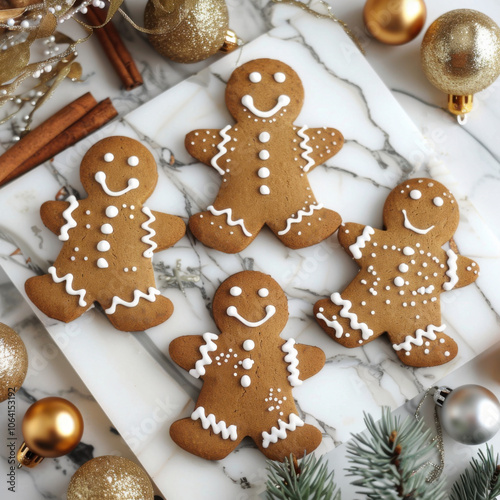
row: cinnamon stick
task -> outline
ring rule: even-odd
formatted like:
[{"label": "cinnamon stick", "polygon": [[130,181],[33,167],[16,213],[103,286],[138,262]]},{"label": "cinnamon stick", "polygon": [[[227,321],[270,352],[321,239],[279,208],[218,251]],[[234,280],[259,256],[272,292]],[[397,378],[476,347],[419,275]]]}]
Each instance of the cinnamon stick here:
[{"label": "cinnamon stick", "polygon": [[[105,26],[94,30],[96,35],[102,46],[105,53],[124,85],[126,90],[131,90],[143,84],[143,80],[131,55],[122,40],[111,20]],[[104,9],[96,8],[90,5],[87,10],[86,17],[89,24],[93,26],[102,25],[106,19],[107,13]]]},{"label": "cinnamon stick", "polygon": [[45,147],[60,134],[79,120],[97,105],[97,101],[90,93],[86,93],[60,110],[40,125],[34,129],[0,156],[0,184],[15,170],[26,161]]},{"label": "cinnamon stick", "polygon": [[14,170],[0,182],[1,186],[53,157],[95,131],[113,119],[118,113],[111,102],[112,101],[108,98],[99,103],[78,121],[58,135],[48,144],[40,149],[28,159]]}]

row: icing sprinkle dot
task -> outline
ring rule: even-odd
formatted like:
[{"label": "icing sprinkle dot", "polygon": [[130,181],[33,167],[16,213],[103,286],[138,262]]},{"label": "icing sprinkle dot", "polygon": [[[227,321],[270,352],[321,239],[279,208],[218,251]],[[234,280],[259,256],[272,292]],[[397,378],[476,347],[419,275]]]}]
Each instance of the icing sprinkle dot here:
[{"label": "icing sprinkle dot", "polygon": [[251,383],[251,380],[249,376],[247,375],[245,375],[241,377],[240,382],[243,388],[244,387],[249,387]]},{"label": "icing sprinkle dot", "polygon": [[103,234],[109,234],[113,233],[113,227],[109,224],[106,223],[101,226],[101,229],[100,229]]},{"label": "icing sprinkle dot", "polygon": [[407,264],[403,263],[401,264],[400,264],[398,268],[400,272],[406,273],[409,269],[409,266]]},{"label": "icing sprinkle dot", "polygon": [[435,197],[433,200],[434,205],[440,207],[445,203],[441,197]]},{"label": "icing sprinkle dot", "polygon": [[235,286],[230,288],[230,295],[235,296],[235,297],[241,295],[242,291],[243,290],[239,287]]},{"label": "icing sprinkle dot", "polygon": [[111,153],[109,152],[104,155],[104,161],[108,163],[112,162],[114,159],[114,155]]},{"label": "icing sprinkle dot", "polygon": [[119,212],[117,207],[115,206],[108,206],[105,211],[106,216],[110,218],[113,218],[117,216]]},{"label": "icing sprinkle dot", "polygon": [[267,132],[263,132],[259,134],[258,138],[261,143],[267,143],[270,139],[270,134]]},{"label": "icing sprinkle dot", "polygon": [[413,190],[411,191],[410,192],[410,196],[413,200],[417,200],[421,198],[422,194],[421,191],[417,190]]},{"label": "icing sprinkle dot", "polygon": [[273,75],[274,79],[277,83],[282,83],[286,80],[286,76],[285,74],[281,72],[278,72]]},{"label": "icing sprinkle dot", "polygon": [[128,165],[132,167],[136,167],[139,163],[139,158],[136,156],[132,156],[127,159],[127,161]]},{"label": "icing sprinkle dot", "polygon": [[262,77],[260,73],[258,72],[253,72],[249,74],[249,80],[253,83],[259,83],[262,79]]},{"label": "icing sprinkle dot", "polygon": [[403,286],[405,282],[403,278],[399,276],[394,279],[394,284],[399,287]]},{"label": "icing sprinkle dot", "polygon": [[258,295],[261,297],[266,297],[270,294],[269,293],[268,289],[264,288],[262,288],[258,290]]},{"label": "icing sprinkle dot", "polygon": [[108,262],[103,258],[99,258],[97,261],[97,266],[100,268],[108,268]]},{"label": "icing sprinkle dot", "polygon": [[254,349],[255,348],[255,344],[253,340],[249,339],[248,339],[243,342],[243,349],[246,351],[250,351]]},{"label": "icing sprinkle dot", "polygon": [[269,159],[270,155],[269,151],[264,149],[259,152],[259,157],[261,160],[265,160]]}]

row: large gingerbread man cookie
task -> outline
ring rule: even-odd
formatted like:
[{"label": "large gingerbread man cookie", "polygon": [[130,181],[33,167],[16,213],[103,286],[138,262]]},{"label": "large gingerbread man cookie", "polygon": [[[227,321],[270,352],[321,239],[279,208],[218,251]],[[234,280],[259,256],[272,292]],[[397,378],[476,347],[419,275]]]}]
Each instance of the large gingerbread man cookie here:
[{"label": "large gingerbread man cookie", "polygon": [[226,92],[226,106],[236,121],[236,125],[228,125],[222,129],[196,130],[186,135],[185,145],[190,154],[205,164],[210,165],[221,175],[222,181],[218,195],[207,211],[193,215],[188,222],[193,235],[208,246],[227,253],[236,253],[247,247],[266,224],[285,245],[294,249],[306,247],[322,241],[336,231],[341,221],[340,215],[317,202],[306,175],[340,151],[344,141],[342,134],[334,128],[310,128],[293,124],[300,111],[304,98],[303,86],[296,72],[286,64],[273,59],[261,59],[248,62],[235,70],[228,81]]},{"label": "large gingerbread man cookie", "polygon": [[155,160],[149,150],[137,141],[126,137],[111,137],[100,141],[87,152],[82,161],[80,171],[81,182],[89,197],[79,201],[72,195],[65,201],[52,201],[44,203],[41,208],[41,218],[45,225],[59,237],[63,244],[60,254],[46,275],[29,279],[25,286],[28,296],[36,306],[51,318],[66,322],[76,319],[96,302],[100,304],[112,324],[118,329],[126,331],[138,331],[158,325],[170,317],[173,311],[172,303],[157,290],[152,265],[153,253],[170,247],[185,234],[185,224],[179,217],[152,211],[143,204],[153,192],[158,178]]},{"label": "large gingerbread man cookie", "polygon": [[324,353],[317,347],[298,344],[292,339],[286,341],[279,337],[288,320],[287,300],[281,288],[270,276],[254,271],[244,271],[230,277],[220,285],[213,300],[213,315],[221,334],[206,333],[202,336],[186,336],[175,339],[170,346],[170,355],[175,362],[196,378],[201,378],[204,383],[195,408],[190,417],[175,422],[170,429],[171,438],[182,448],[205,459],[216,460],[224,458],[247,436],[251,437],[266,456],[274,460],[282,460],[292,452],[297,458],[316,449],[323,437],[320,431],[302,420],[293,399],[292,389],[319,371],[325,363]]},{"label": "large gingerbread man cookie", "polygon": [[443,333],[445,326],[441,321],[440,298],[441,293],[471,284],[478,278],[479,266],[470,259],[457,254],[452,248],[445,250],[441,247],[452,238],[459,224],[459,206],[447,187],[432,179],[413,179],[402,183],[389,194],[383,212],[385,231],[348,222],[339,229],[339,242],[361,268],[355,279],[340,293],[333,293],[330,299],[321,300],[315,304],[314,313],[320,325],[336,342],[351,348],[364,345],[386,332],[401,362],[414,367],[434,366],[448,362],[456,356],[458,348],[454,340]]}]

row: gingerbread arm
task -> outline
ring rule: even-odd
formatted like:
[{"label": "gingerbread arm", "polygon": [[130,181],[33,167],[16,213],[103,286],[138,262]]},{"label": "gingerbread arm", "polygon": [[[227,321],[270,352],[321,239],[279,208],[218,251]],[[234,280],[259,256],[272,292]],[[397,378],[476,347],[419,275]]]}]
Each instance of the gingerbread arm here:
[{"label": "gingerbread arm", "polygon": [[365,226],[355,223],[345,223],[340,226],[338,234],[339,243],[354,260],[361,260],[367,244],[377,233],[381,232],[380,230],[374,229],[370,226]]},{"label": "gingerbread arm", "polygon": [[[464,256],[455,254],[456,256],[456,261],[453,265],[453,261],[448,256],[448,269],[445,274],[452,280],[447,283],[452,283],[457,278],[459,278],[453,288],[457,288],[464,287],[474,282],[477,278],[479,274],[479,267],[475,261]],[[447,286],[445,281],[445,283],[445,289]]]},{"label": "gingerbread arm", "polygon": [[158,252],[172,246],[183,237],[186,231],[186,226],[183,220],[179,217],[160,212],[152,211],[152,215],[156,218],[149,226],[156,234],[152,238],[158,246],[154,250],[154,252]]},{"label": "gingerbread arm", "polygon": [[299,380],[305,380],[311,377],[320,371],[324,366],[326,357],[323,351],[319,348],[314,346],[299,344],[295,344],[294,346],[298,353],[297,356],[299,363],[297,367],[299,371]]},{"label": "gingerbread arm", "polygon": [[221,130],[217,129],[200,129],[189,132],[186,136],[185,143],[186,150],[195,158],[206,165],[212,165],[212,158],[218,154],[220,150],[216,147],[222,142],[224,142],[224,137],[221,137]]},{"label": "gingerbread arm", "polygon": [[41,218],[45,226],[56,235],[59,235],[61,229],[67,222],[63,216],[63,212],[70,206],[70,203],[65,201],[48,201],[43,203],[40,209]]},{"label": "gingerbread arm", "polygon": [[205,344],[203,337],[198,335],[191,335],[175,338],[170,344],[169,349],[169,353],[173,361],[186,371],[188,371],[195,368],[195,362],[201,358],[200,347]]},{"label": "gingerbread arm", "polygon": [[300,139],[297,140],[297,153],[307,160],[309,167],[306,166],[306,171],[310,172],[317,166],[322,164],[337,153],[342,147],[344,143],[344,139],[341,133],[336,129],[324,127],[322,128],[307,128],[305,129],[296,127],[295,130]]}]

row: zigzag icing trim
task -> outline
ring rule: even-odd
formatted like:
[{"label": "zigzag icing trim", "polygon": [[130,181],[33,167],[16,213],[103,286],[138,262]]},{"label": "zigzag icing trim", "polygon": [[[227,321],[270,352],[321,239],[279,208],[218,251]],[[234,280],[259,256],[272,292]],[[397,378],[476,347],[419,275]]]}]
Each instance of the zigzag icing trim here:
[{"label": "zigzag icing trim", "polygon": [[290,229],[293,223],[298,223],[302,222],[303,216],[311,216],[315,210],[319,210],[323,208],[323,204],[318,204],[316,205],[310,205],[309,210],[310,211],[300,210],[297,213],[297,218],[288,218],[286,222],[286,228],[283,230],[278,232],[279,235],[283,235],[287,233]]},{"label": "zigzag icing trim", "polygon": [[77,222],[73,219],[72,213],[79,205],[79,203],[74,195],[72,195],[67,198],[67,201],[71,204],[68,208],[64,210],[62,214],[67,223],[60,228],[60,235],[58,236],[59,240],[64,241],[68,241],[69,237],[68,231],[73,228],[77,226]]},{"label": "zigzag icing trim", "polygon": [[283,352],[287,353],[283,360],[289,364],[287,369],[290,374],[288,377],[289,382],[292,387],[298,386],[302,384],[302,380],[299,379],[300,372],[297,367],[299,363],[297,358],[298,352],[295,348],[295,340],[291,338],[285,342],[281,348]]},{"label": "zigzag icing trim", "polygon": [[210,414],[207,416],[205,416],[205,411],[204,407],[200,406],[191,414],[191,419],[195,421],[199,419],[201,420],[202,426],[205,430],[211,427],[215,434],[220,434],[223,439],[230,439],[234,442],[237,438],[237,425],[231,425],[227,426],[226,422],[221,419],[218,423],[214,414]]},{"label": "zigzag icing trim", "polygon": [[457,254],[452,250],[450,249],[446,252],[448,257],[447,261],[448,269],[445,274],[450,278],[450,281],[443,284],[443,289],[448,291],[453,289],[457,283],[459,279],[457,273]]},{"label": "zigzag icing trim", "polygon": [[226,223],[230,226],[234,226],[238,225],[241,226],[243,232],[247,237],[251,237],[253,235],[246,228],[244,224],[244,220],[242,218],[235,221],[232,218],[232,209],[228,208],[223,210],[216,210],[211,204],[207,209],[214,215],[218,216],[219,215],[226,214]]},{"label": "zigzag icing trim", "polygon": [[375,233],[374,229],[370,226],[365,226],[361,235],[357,237],[356,242],[349,246],[349,249],[355,259],[361,259],[362,255],[361,249],[365,247],[365,244],[371,240],[371,236]]},{"label": "zigzag icing trim", "polygon": [[343,327],[335,320],[329,320],[321,313],[323,312],[316,313],[316,317],[324,321],[328,327],[333,328],[334,328],[336,333],[335,334],[336,338],[341,338],[343,334]]},{"label": "zigzag icing trim", "polygon": [[57,272],[55,266],[50,266],[48,271],[52,277],[53,281],[56,283],[66,282],[65,286],[66,292],[70,295],[79,295],[79,307],[84,307],[88,304],[84,299],[87,290],[83,289],[75,290],[72,286],[74,277],[71,273],[67,273],[66,275],[60,278],[57,276]]},{"label": "zigzag icing trim", "polygon": [[200,346],[199,350],[202,358],[196,361],[194,369],[189,370],[189,374],[196,378],[205,375],[206,371],[204,366],[212,364],[212,360],[208,353],[212,352],[217,350],[217,345],[212,341],[218,339],[218,335],[208,332],[202,335],[205,341],[205,345]]},{"label": "zigzag icing trim", "polygon": [[126,307],[132,308],[137,306],[141,298],[142,298],[150,302],[156,302],[156,295],[161,295],[161,292],[153,287],[148,287],[148,295],[138,289],[134,290],[134,299],[129,302],[125,301],[117,296],[113,297],[111,306],[105,310],[105,314],[115,314],[117,305],[122,305]]},{"label": "zigzag icing trim", "polygon": [[263,448],[268,448],[269,444],[275,443],[280,439],[286,439],[287,435],[287,431],[294,431],[298,427],[302,427],[304,423],[297,414],[291,413],[289,416],[289,422],[287,423],[279,418],[278,421],[279,429],[275,426],[272,427],[270,433],[266,432],[267,431],[262,432],[263,442],[262,444]]},{"label": "zigzag icing trim", "polygon": [[158,244],[150,239],[155,236],[156,232],[149,225],[156,220],[150,209],[147,207],[143,207],[142,211],[148,218],[148,220],[142,224],[141,223],[141,228],[145,230],[149,233],[141,238],[142,242],[150,246],[150,247],[143,252],[143,256],[147,258],[152,258],[154,250],[157,248]]},{"label": "zigzag icing trim", "polygon": [[211,160],[211,165],[218,171],[220,175],[224,175],[225,171],[217,164],[217,160],[225,154],[227,153],[227,148],[226,150],[225,145],[232,139],[227,133],[228,130],[232,128],[231,125],[228,125],[218,132],[220,136],[224,139],[216,146],[219,151]]},{"label": "zigzag icing trim", "polygon": [[417,329],[415,333],[415,337],[409,335],[405,337],[405,342],[398,344],[393,344],[393,348],[395,351],[399,351],[403,349],[406,351],[410,351],[412,348],[412,344],[418,346],[422,346],[424,342],[423,337],[427,338],[430,340],[436,340],[437,336],[436,336],[435,332],[442,332],[447,327],[444,324],[438,327],[433,325],[429,325],[426,330]]},{"label": "zigzag icing trim", "polygon": [[366,340],[373,335],[373,331],[366,324],[362,322],[358,322],[358,316],[354,313],[350,312],[350,308],[352,307],[352,303],[348,300],[342,299],[340,293],[335,292],[331,295],[331,299],[334,304],[343,306],[339,313],[341,317],[348,318],[350,321],[350,325],[352,329],[357,330],[361,330],[363,340]]},{"label": "zigzag icing trim", "polygon": [[308,128],[305,124],[297,133],[303,140],[299,146],[305,150],[301,155],[303,159],[307,160],[307,163],[303,170],[307,173],[311,167],[314,166],[315,162],[312,158],[309,157],[309,154],[313,152],[313,150],[308,144],[309,138],[305,132]]}]

